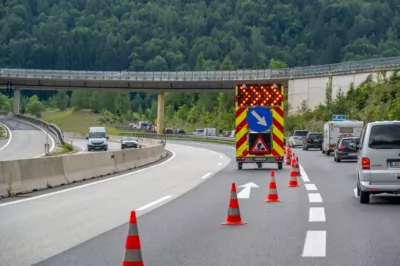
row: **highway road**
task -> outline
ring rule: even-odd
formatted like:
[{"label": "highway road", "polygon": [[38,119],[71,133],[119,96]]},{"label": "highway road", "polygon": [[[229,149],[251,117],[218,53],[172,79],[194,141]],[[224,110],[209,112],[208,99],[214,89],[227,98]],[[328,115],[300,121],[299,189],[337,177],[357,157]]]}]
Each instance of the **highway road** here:
[{"label": "highway road", "polygon": [[[126,237],[128,230],[129,208],[136,208],[139,215],[138,223],[145,265],[158,266],[223,266],[227,265],[238,266],[248,265],[261,266],[310,265],[343,266],[398,265],[398,246],[400,246],[399,211],[400,198],[392,196],[376,196],[369,205],[361,205],[354,192],[355,184],[354,162],[337,163],[319,151],[306,151],[295,149],[300,159],[303,173],[299,188],[288,188],[289,168],[275,172],[280,203],[264,203],[267,194],[270,170],[248,165],[241,171],[236,170],[233,147],[206,143],[180,142],[170,142],[166,145],[177,154],[173,159],[160,165],[136,174],[134,178],[121,178],[79,189],[8,205],[0,205],[0,257],[6,262],[1,265],[27,265],[32,262],[39,266],[95,265],[99,266],[120,265],[123,257]],[[225,220],[228,208],[230,186],[233,181],[239,186],[253,181],[259,188],[252,188],[249,199],[240,199],[240,210],[246,225],[233,227],[219,225]]]},{"label": "highway road", "polygon": [[0,116],[0,122],[8,128],[11,132],[9,140],[2,140],[0,143],[0,161],[39,157],[44,155],[44,145],[47,140],[50,145],[50,149],[54,149],[55,143],[53,139],[41,129],[37,127],[27,123],[17,120],[3,116]]}]

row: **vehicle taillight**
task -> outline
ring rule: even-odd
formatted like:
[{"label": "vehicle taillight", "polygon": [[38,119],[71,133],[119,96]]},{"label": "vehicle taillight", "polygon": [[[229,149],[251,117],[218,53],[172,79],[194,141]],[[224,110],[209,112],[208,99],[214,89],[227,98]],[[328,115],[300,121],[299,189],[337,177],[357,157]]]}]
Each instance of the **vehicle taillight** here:
[{"label": "vehicle taillight", "polygon": [[342,150],[346,148],[346,146],[340,146],[339,145],[338,150]]},{"label": "vehicle taillight", "polygon": [[311,141],[311,138],[306,138],[306,141]]},{"label": "vehicle taillight", "polygon": [[363,157],[361,162],[362,166],[362,169],[365,170],[370,170],[370,162],[369,158]]}]

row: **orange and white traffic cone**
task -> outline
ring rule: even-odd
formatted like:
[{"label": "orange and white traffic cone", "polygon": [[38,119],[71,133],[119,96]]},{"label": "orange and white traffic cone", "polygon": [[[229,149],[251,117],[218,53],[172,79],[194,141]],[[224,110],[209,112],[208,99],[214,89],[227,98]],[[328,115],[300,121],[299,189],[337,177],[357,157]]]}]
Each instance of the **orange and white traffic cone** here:
[{"label": "orange and white traffic cone", "polygon": [[274,171],[271,171],[271,176],[269,184],[269,189],[267,197],[265,200],[265,202],[280,202],[278,195],[277,188],[276,184],[275,179]]},{"label": "orange and white traffic cone", "polygon": [[233,181],[231,188],[230,200],[229,204],[228,213],[226,221],[221,224],[224,225],[242,225],[247,224],[241,220],[241,218],[239,206],[239,202],[237,198],[236,186],[234,182]]},{"label": "orange and white traffic cone", "polygon": [[297,175],[298,177],[302,175],[301,174],[299,164],[299,160],[297,156],[296,158],[295,164],[294,167],[295,165],[294,169],[296,173],[296,177]]},{"label": "orange and white traffic cone", "polygon": [[144,266],[144,263],[142,259],[141,247],[139,235],[138,230],[136,213],[135,211],[131,211],[131,216],[130,216],[128,236],[127,235],[126,242],[124,260],[122,264],[122,266]]},{"label": "orange and white traffic cone", "polygon": [[293,151],[291,158],[291,165],[295,163],[295,160],[296,156],[294,152]]},{"label": "orange and white traffic cone", "polygon": [[289,146],[288,151],[286,154],[286,160],[285,165],[290,166],[291,164],[291,155],[290,148]]},{"label": "orange and white traffic cone", "polygon": [[290,174],[289,178],[288,187],[299,187],[297,180],[297,175],[295,171],[295,164],[296,163],[292,162]]}]

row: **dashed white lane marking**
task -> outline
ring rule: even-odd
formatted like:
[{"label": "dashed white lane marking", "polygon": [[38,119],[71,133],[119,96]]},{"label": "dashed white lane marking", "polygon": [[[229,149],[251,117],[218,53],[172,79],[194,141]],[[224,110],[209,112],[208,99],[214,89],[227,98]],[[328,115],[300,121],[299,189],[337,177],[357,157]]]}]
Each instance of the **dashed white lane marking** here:
[{"label": "dashed white lane marking", "polygon": [[326,231],[307,231],[307,236],[306,234],[305,242],[302,255],[304,257],[325,257],[326,255]]},{"label": "dashed white lane marking", "polygon": [[317,186],[316,188],[315,184],[304,184],[306,188],[308,191],[313,190],[317,190]]},{"label": "dashed white lane marking", "polygon": [[212,173],[210,172],[201,177],[201,179],[206,179],[212,175]]},{"label": "dashed white lane marking", "polygon": [[154,201],[141,207],[136,210],[138,211],[142,211],[149,208],[162,202],[171,198],[172,198],[172,195],[169,195]]},{"label": "dashed white lane marking", "polygon": [[325,211],[324,207],[310,207],[309,212],[309,222],[326,222]]},{"label": "dashed white lane marking", "polygon": [[312,203],[316,203],[323,202],[322,199],[321,195],[318,193],[310,193],[308,194],[309,200],[309,202]]},{"label": "dashed white lane marking", "polygon": [[307,174],[306,173],[304,169],[301,165],[299,165],[301,176],[304,182],[310,182],[310,179],[309,179]]},{"label": "dashed white lane marking", "polygon": [[354,188],[354,191],[353,189],[355,197],[358,198],[360,197],[357,195],[357,188]]},{"label": "dashed white lane marking", "polygon": [[218,163],[218,166],[221,166],[222,164],[222,162]]}]

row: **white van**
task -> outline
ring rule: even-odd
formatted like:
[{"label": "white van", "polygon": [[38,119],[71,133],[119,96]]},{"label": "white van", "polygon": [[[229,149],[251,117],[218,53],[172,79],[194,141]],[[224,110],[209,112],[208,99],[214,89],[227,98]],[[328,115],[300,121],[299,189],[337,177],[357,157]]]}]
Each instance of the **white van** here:
[{"label": "white van", "polygon": [[88,136],[85,138],[88,140],[87,147],[88,151],[95,150],[102,150],[107,151],[108,149],[108,145],[107,140],[110,138],[106,135],[106,131],[104,127],[90,127]]},{"label": "white van", "polygon": [[360,137],[362,129],[364,124],[363,121],[353,120],[345,120],[343,121],[329,121],[324,124],[323,140],[322,149],[322,153],[328,156],[335,150],[335,146],[340,137]]}]

